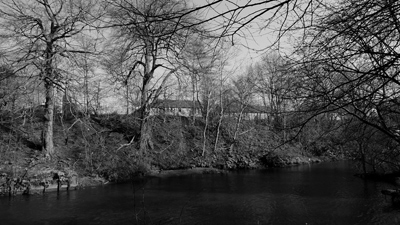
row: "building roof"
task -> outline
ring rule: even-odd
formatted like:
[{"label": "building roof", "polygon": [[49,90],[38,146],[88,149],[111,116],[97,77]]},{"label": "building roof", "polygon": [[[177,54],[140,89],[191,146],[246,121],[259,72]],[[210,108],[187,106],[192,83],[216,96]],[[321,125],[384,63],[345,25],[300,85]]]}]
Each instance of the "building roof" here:
[{"label": "building roof", "polygon": [[[163,100],[158,100],[154,103],[153,108],[162,108],[160,109],[167,108],[193,108],[193,101],[191,100],[175,100],[165,99]],[[200,108],[200,106],[198,102],[196,100],[195,104],[195,108]]]}]

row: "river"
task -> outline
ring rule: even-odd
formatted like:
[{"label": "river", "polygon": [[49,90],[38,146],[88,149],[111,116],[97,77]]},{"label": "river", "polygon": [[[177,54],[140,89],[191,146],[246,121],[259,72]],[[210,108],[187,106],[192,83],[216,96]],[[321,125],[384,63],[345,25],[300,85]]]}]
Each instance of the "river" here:
[{"label": "river", "polygon": [[101,187],[89,188],[74,191],[32,196],[0,197],[0,224],[41,224],[45,225],[80,224],[216,224],[304,224],[400,224],[400,208],[394,205],[380,193],[381,189],[394,187],[389,184],[363,180],[354,176],[355,171],[351,162],[335,162],[276,169],[231,172],[222,174],[198,174],[138,180],[131,184],[106,185]]}]

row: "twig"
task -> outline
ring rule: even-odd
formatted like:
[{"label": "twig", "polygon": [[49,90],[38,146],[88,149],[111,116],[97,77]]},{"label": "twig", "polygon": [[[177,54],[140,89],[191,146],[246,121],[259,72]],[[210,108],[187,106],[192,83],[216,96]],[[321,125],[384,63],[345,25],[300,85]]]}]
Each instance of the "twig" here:
[{"label": "twig", "polygon": [[82,122],[80,121],[82,120],[79,119],[75,120],[73,124],[68,128],[67,127],[67,132],[69,132],[69,130],[78,122]]},{"label": "twig", "polygon": [[245,131],[239,134],[239,136],[251,131],[255,129],[253,128],[250,129]]},{"label": "twig", "polygon": [[156,152],[154,153],[160,154],[164,151],[168,149],[170,147],[171,147],[174,142],[173,140],[170,145],[167,146],[167,147],[162,150],[158,152]]},{"label": "twig", "polygon": [[115,151],[118,151],[123,148],[129,146],[133,143],[135,136],[133,136],[130,142],[126,144],[121,144],[121,146]]}]

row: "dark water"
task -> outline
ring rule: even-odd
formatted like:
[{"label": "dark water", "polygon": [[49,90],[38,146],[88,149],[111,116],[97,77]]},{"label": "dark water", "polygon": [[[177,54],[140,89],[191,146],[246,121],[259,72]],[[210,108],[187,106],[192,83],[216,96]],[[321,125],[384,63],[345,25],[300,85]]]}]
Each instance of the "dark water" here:
[{"label": "dark water", "polygon": [[379,193],[382,188],[392,188],[390,184],[380,183],[362,180],[353,176],[355,172],[352,168],[351,162],[342,162],[338,163],[326,163],[273,170],[234,172],[226,174],[215,174],[193,175],[163,178],[155,178],[145,181],[138,181],[134,184],[114,185],[60,193],[49,193],[43,196],[19,196],[11,198],[5,197],[0,198],[0,224],[161,224],[306,224],[400,224],[400,208],[394,206]]}]

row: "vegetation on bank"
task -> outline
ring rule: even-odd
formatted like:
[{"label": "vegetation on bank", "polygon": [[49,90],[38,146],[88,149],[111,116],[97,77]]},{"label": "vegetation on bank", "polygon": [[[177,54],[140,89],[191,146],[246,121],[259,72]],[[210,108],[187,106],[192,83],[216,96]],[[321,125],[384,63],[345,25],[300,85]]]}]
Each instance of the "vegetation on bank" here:
[{"label": "vegetation on bank", "polygon": [[[10,185],[24,191],[27,187],[44,188],[51,186],[55,187],[58,181],[55,177],[62,176],[68,178],[75,176],[81,186],[102,184],[111,181],[121,181],[144,175],[155,174],[167,170],[184,170],[196,168],[211,168],[227,170],[236,169],[251,169],[271,167],[280,167],[331,160],[350,158],[359,160],[360,171],[369,170],[361,177],[375,177],[386,169],[390,169],[390,164],[383,164],[376,160],[381,156],[375,149],[382,141],[377,133],[371,133],[368,139],[360,139],[357,124],[351,121],[338,121],[331,117],[323,116],[310,122],[299,131],[295,129],[289,130],[281,130],[277,127],[271,126],[271,121],[258,119],[242,120],[238,127],[236,118],[224,117],[222,123],[218,126],[219,119],[211,119],[206,128],[204,118],[164,115],[150,116],[149,121],[151,125],[149,148],[148,152],[142,152],[139,147],[140,133],[140,124],[134,114],[126,115],[115,114],[92,115],[88,117],[78,113],[76,116],[69,117],[64,114],[56,114],[54,140],[57,154],[50,158],[42,151],[40,139],[44,108],[36,107],[20,113],[3,112],[0,121],[0,194],[8,193]],[[295,116],[287,118],[289,122],[299,119]],[[365,129],[363,135],[367,134],[369,129]],[[394,177],[384,173],[384,177]],[[206,139],[203,138],[205,127]],[[342,123],[349,124],[345,128]]]},{"label": "vegetation on bank", "polygon": [[203,134],[205,125],[202,119],[197,117],[194,122],[191,118],[179,116],[154,116],[150,118],[151,124],[151,134],[149,150],[145,152],[139,152],[138,142],[140,134],[138,120],[132,115],[124,115],[112,114],[84,117],[63,118],[60,114],[56,117],[54,141],[58,153],[51,158],[47,158],[42,150],[40,140],[43,108],[35,108],[23,115],[2,113],[0,124],[0,172],[3,176],[3,184],[7,177],[24,179],[28,181],[34,179],[41,181],[45,179],[52,180],[55,172],[60,171],[68,176],[75,174],[79,177],[91,177],[97,179],[81,179],[81,184],[98,184],[106,181],[118,181],[128,179],[134,176],[165,170],[185,169],[201,167],[224,169],[248,169],[268,167],[278,167],[316,161],[313,154],[305,150],[301,143],[283,143],[278,134],[272,131],[270,127],[260,120],[250,120],[242,121],[236,140],[233,142],[235,123],[233,119],[227,118],[221,126],[217,145],[215,141],[216,129],[214,124],[208,125],[204,155],[203,150],[204,143]]}]

